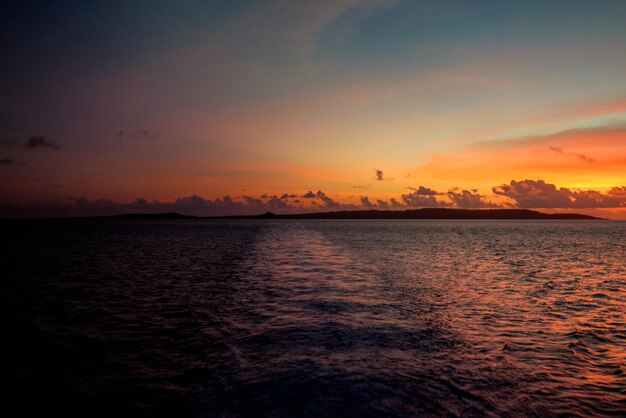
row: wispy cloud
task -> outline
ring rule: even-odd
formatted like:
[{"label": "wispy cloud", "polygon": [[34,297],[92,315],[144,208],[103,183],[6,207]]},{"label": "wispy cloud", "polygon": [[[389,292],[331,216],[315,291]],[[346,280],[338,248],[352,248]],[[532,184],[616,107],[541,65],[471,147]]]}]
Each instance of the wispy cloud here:
[{"label": "wispy cloud", "polygon": [[32,136],[26,141],[25,146],[26,148],[31,149],[40,148],[44,148],[56,150],[60,150],[62,147],[55,141],[44,136]]},{"label": "wispy cloud", "polygon": [[549,149],[556,153],[556,154],[572,156],[579,158],[579,159],[588,163],[593,163],[594,159],[584,154],[565,152],[562,148],[550,146]]},{"label": "wispy cloud", "polygon": [[26,163],[21,161],[18,161],[12,158],[7,157],[3,157],[5,158],[0,159],[0,165],[12,165],[21,166],[26,165]]},{"label": "wispy cloud", "polygon": [[609,124],[600,127],[566,130],[554,134],[480,142],[458,149],[432,155],[426,163],[415,168],[421,176],[444,179],[453,184],[462,181],[470,175],[473,182],[484,187],[504,174],[510,178],[527,177],[549,179],[553,181],[566,181],[570,184],[598,184],[606,187],[607,179],[617,179],[626,177],[626,124]]}]

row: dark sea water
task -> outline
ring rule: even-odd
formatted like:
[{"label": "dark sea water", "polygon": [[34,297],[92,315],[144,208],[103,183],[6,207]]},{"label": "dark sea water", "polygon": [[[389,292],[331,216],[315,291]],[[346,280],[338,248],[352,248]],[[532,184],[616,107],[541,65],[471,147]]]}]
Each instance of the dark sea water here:
[{"label": "dark sea water", "polygon": [[626,223],[613,221],[205,221],[23,221],[2,223],[1,285],[2,341],[3,409],[18,408],[14,417],[56,412],[79,416],[190,416],[245,417],[332,416],[626,416]]}]

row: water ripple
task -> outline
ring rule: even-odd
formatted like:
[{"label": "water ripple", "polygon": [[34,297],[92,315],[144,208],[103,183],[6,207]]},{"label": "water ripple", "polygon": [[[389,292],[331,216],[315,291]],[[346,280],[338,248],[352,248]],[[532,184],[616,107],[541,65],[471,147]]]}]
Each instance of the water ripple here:
[{"label": "water ripple", "polygon": [[621,222],[349,221],[135,221],[77,222],[17,222],[4,225],[2,268],[5,274],[0,291],[4,337],[2,372],[11,382],[7,399],[26,413],[61,411],[67,415],[224,416],[625,416],[626,404],[626,224]]}]

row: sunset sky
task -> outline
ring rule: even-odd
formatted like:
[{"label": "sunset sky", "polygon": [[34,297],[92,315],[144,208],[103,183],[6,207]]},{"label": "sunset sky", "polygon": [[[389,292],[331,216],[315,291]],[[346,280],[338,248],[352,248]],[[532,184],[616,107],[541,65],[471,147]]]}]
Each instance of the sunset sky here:
[{"label": "sunset sky", "polygon": [[408,209],[427,206],[468,208],[519,207],[593,214],[626,220],[626,1],[372,1],[368,0],[300,1],[149,1],[126,2],[105,1],[45,2],[13,1],[3,7],[1,19],[0,116],[0,216],[57,216],[170,210],[200,215],[376,208]]}]

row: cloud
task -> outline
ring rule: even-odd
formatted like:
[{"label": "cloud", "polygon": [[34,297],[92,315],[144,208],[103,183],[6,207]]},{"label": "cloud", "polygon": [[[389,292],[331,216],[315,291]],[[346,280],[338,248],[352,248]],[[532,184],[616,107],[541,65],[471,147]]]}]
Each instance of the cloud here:
[{"label": "cloud", "polygon": [[246,205],[251,208],[263,208],[264,206],[264,202],[260,199],[245,195],[241,197],[243,198]]},{"label": "cloud", "polygon": [[382,209],[388,209],[389,207],[389,203],[380,199],[378,199],[377,202],[378,207]]},{"label": "cloud", "polygon": [[459,191],[452,189],[446,193],[448,197],[451,201],[453,206],[457,208],[470,209],[500,208],[501,206],[485,200],[485,196],[478,194],[476,190],[465,190]]},{"label": "cloud", "polygon": [[432,178],[454,182],[467,177],[470,172],[472,181],[485,185],[507,172],[508,179],[531,178],[541,179],[552,178],[557,174],[559,178],[572,183],[592,183],[601,184],[608,178],[626,178],[626,124],[608,124],[591,128],[567,130],[548,135],[480,142],[458,149],[432,155],[429,160],[416,169]]},{"label": "cloud", "polygon": [[[460,190],[454,187],[445,193],[440,193],[433,189],[422,186],[409,188],[413,192],[402,195],[402,199],[405,205],[411,207],[450,207],[468,209],[473,209],[496,208],[501,206],[486,200],[486,196],[478,194],[478,190]],[[440,200],[435,196],[444,196],[448,198],[449,202],[445,200]]]},{"label": "cloud", "polygon": [[46,148],[51,149],[58,150],[62,148],[59,144],[54,141],[43,136],[32,136],[25,142],[25,147],[30,149],[39,148]]},{"label": "cloud", "polygon": [[414,189],[416,194],[419,195],[429,196],[433,196],[439,194],[434,190],[423,186],[419,186],[419,188],[415,189]]},{"label": "cloud", "polygon": [[542,180],[526,180],[520,181],[511,181],[510,184],[503,184],[492,189],[494,194],[504,196],[512,200],[514,205],[521,208],[614,208],[626,206],[626,192],[624,187],[615,187],[611,189],[606,193],[593,190],[583,190],[577,191],[562,187],[558,188],[553,184],[547,183]]},{"label": "cloud", "polygon": [[164,202],[156,200],[149,201],[144,198],[139,198],[131,202],[118,202],[107,199],[90,200],[83,197],[21,205],[7,203],[0,207],[0,217],[8,218],[23,217],[61,217],[84,216],[102,216],[129,213],[160,213],[177,212],[182,214],[203,216],[244,215],[252,215],[274,210],[278,210],[282,213],[292,213],[298,211],[302,212],[302,207],[293,205],[277,198],[272,198],[266,202],[258,198],[243,195],[239,201],[228,195],[212,200],[194,194],[190,196],[177,198],[172,201]]},{"label": "cloud", "polygon": [[7,157],[3,157],[5,158],[0,159],[0,165],[15,165],[20,166],[27,165],[25,164],[27,163],[18,161],[12,158]]},{"label": "cloud", "polygon": [[316,194],[311,191],[308,191],[307,193],[300,197],[304,198],[311,199],[318,197],[316,195]]},{"label": "cloud", "polygon": [[574,156],[585,162],[589,163],[593,163],[594,159],[585,155],[586,154],[577,153],[573,153],[567,152],[565,151],[561,148],[550,146],[549,149],[554,152],[558,154],[573,156]]},{"label": "cloud", "polygon": [[361,196],[360,198],[361,206],[364,208],[373,208],[375,205],[370,202],[368,197],[366,196]]},{"label": "cloud", "polygon": [[626,186],[623,186],[619,187],[614,187],[610,189],[607,193],[607,195],[612,196],[619,197],[623,199],[626,199]]},{"label": "cloud", "polygon": [[422,207],[449,207],[452,205],[447,202],[438,200],[435,196],[439,193],[431,189],[422,186],[418,186],[420,187],[416,189],[410,193],[401,195],[402,200],[404,205],[415,208]]},{"label": "cloud", "polygon": [[541,208],[570,207],[572,202],[570,197],[571,193],[568,189],[562,188],[557,188],[554,184],[549,184],[542,180],[527,180],[519,181],[512,180],[509,185],[505,184],[491,188],[494,194],[508,197],[514,201],[517,207],[524,208]]},{"label": "cloud", "polygon": [[[21,205],[7,203],[0,207],[0,217],[8,218],[21,217],[55,217],[111,215],[125,213],[155,213],[176,212],[184,214],[202,216],[253,215],[271,211],[277,213],[302,213],[312,209],[353,210],[389,209],[398,210],[427,207],[438,208],[482,209],[503,207],[539,209],[543,208],[566,209],[626,208],[626,186],[614,187],[606,192],[591,190],[574,190],[556,186],[541,180],[512,181],[492,188],[493,194],[507,200],[500,205],[488,200],[488,196],[479,194],[477,190],[453,188],[444,193],[422,186],[417,187],[410,193],[401,195],[401,201],[391,197],[388,202],[378,198],[374,204],[368,196],[360,196],[359,204],[345,204],[335,200],[320,190],[303,204],[297,198],[289,202],[282,197],[287,195],[291,198],[296,195],[286,193],[280,197],[265,194],[266,198],[245,195],[234,198],[228,195],[211,200],[197,195],[176,198],[172,201],[147,200],[143,197],[131,202],[118,202],[107,199],[90,200],[83,197]],[[0,163],[9,165],[15,163],[13,159],[4,158]],[[42,184],[43,180],[34,177],[33,183]],[[55,189],[61,186],[52,185]]]},{"label": "cloud", "polygon": [[379,169],[374,169],[375,174],[373,178],[374,180],[379,181],[389,181],[389,182],[393,181],[393,178],[385,177],[383,171]]},{"label": "cloud", "polygon": [[283,200],[279,199],[280,198],[273,197],[267,202],[267,206],[271,209],[273,210],[280,209],[286,209],[291,207],[288,203]]},{"label": "cloud", "polygon": [[323,201],[323,202],[326,207],[335,208],[341,207],[342,205],[328,196],[323,192],[320,190],[318,190],[317,195],[318,198]]}]

